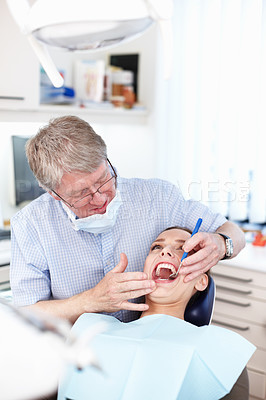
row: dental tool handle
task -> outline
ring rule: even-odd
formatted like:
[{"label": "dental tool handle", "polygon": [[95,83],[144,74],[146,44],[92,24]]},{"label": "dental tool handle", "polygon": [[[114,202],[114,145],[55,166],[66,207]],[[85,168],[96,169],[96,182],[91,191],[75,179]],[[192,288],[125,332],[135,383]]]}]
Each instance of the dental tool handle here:
[{"label": "dental tool handle", "polygon": [[[199,218],[191,235],[191,237],[198,232],[200,227],[202,223],[202,218]],[[183,260],[187,257],[188,253],[189,252],[184,252],[182,257],[181,260],[181,264]]]},{"label": "dental tool handle", "polygon": [[[170,279],[174,279],[178,276],[180,269],[182,265],[183,260],[187,257],[188,253],[189,252],[184,252],[179,265],[177,272],[170,275],[169,278]],[[199,218],[191,235],[191,237],[198,232],[199,229],[202,223],[202,218]]]}]

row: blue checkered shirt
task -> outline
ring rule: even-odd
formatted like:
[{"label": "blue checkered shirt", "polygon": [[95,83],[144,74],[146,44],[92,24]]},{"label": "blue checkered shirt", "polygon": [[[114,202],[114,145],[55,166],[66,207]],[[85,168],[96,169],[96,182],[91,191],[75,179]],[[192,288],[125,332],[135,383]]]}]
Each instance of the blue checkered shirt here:
[{"label": "blue checkered shirt", "polygon": [[[111,270],[118,264],[121,252],[127,253],[128,261],[127,271],[142,271],[151,244],[161,231],[170,226],[188,227],[192,231],[199,216],[204,219],[200,230],[213,232],[227,220],[219,214],[215,214],[202,204],[191,200],[185,201],[179,189],[170,183],[156,179],[147,180],[139,179],[127,179],[118,177],[118,185],[123,203],[119,209],[116,223],[112,230],[106,233],[96,235],[83,231],[75,231],[60,201],[56,200],[47,193],[32,202],[16,214],[12,219],[12,239],[10,277],[14,304],[21,306],[33,304],[41,300],[56,299],[65,299],[92,288]],[[123,322],[128,322],[137,318],[139,313],[131,311],[122,310],[112,314]]]}]

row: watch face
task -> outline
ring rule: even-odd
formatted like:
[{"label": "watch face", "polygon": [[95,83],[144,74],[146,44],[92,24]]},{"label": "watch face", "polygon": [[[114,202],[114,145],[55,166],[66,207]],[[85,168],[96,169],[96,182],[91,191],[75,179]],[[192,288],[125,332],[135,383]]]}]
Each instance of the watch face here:
[{"label": "watch face", "polygon": [[226,257],[231,257],[233,254],[233,243],[231,239],[229,238],[228,237],[225,241],[226,249]]},{"label": "watch face", "polygon": [[225,241],[225,245],[226,249],[225,256],[222,258],[225,259],[232,257],[233,253],[233,243],[231,238],[224,234],[223,233],[219,233],[219,235],[223,237]]}]

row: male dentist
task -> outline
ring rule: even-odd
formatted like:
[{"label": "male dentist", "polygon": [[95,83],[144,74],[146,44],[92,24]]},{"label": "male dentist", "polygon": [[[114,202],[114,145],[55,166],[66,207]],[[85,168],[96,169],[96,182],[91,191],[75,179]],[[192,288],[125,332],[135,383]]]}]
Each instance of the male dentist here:
[{"label": "male dentist", "polygon": [[183,249],[188,252],[194,249],[195,253],[184,260],[180,273],[187,275],[186,280],[190,280],[209,269],[222,259],[236,256],[245,244],[244,235],[240,229],[221,215],[213,212],[201,203],[190,200],[185,201],[179,189],[170,183],[156,179],[126,179],[119,176],[107,157],[106,146],[102,138],[96,134],[88,123],[74,116],[65,116],[53,120],[39,131],[27,144],[26,151],[30,167],[39,183],[47,192],[35,200],[16,214],[11,221],[12,231],[11,286],[15,304],[19,306],[30,306],[34,309],[44,310],[58,317],[65,318],[74,323],[79,316],[86,312],[109,313],[124,322],[136,319],[140,313],[148,308],[141,300],[142,296],[155,290],[155,281],[147,279],[146,274],[142,272],[145,259],[148,253],[150,244],[159,233],[169,226],[179,226],[193,230],[196,222],[200,216],[203,220],[201,231],[185,242]]}]

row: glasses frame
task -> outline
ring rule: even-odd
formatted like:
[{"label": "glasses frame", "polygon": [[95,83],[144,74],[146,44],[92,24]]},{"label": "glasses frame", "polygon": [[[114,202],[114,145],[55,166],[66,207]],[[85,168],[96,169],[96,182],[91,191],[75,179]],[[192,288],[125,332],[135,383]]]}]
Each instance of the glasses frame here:
[{"label": "glasses frame", "polygon": [[[91,193],[88,194],[75,201],[72,205],[68,202],[55,191],[53,189],[52,191],[56,196],[60,198],[60,200],[61,200],[70,207],[73,208],[78,209],[83,207],[88,204],[92,201],[95,194],[98,193],[102,193],[98,191],[101,189],[102,185],[103,186],[114,178],[115,178],[115,185],[117,180],[117,175],[114,168],[108,158],[106,158],[107,161],[112,170],[114,175],[106,181],[100,186],[98,188],[95,192]],[[89,196],[91,196],[91,200],[87,203],[80,207],[75,207],[75,204],[80,201]]]}]

